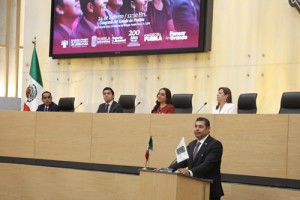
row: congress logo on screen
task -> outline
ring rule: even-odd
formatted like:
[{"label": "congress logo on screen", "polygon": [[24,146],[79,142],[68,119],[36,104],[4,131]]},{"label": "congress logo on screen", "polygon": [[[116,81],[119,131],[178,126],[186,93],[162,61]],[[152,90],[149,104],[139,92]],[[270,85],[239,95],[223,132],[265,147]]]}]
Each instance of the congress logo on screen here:
[{"label": "congress logo on screen", "polygon": [[292,7],[296,7],[299,13],[300,13],[300,0],[289,0],[289,2]]}]

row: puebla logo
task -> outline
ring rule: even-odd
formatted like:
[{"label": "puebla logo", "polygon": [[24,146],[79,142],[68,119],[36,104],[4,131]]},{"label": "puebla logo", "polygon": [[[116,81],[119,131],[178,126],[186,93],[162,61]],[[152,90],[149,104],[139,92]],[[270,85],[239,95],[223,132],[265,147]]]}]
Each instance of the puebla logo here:
[{"label": "puebla logo", "polygon": [[175,151],[177,151],[177,155],[181,155],[180,154],[185,152],[185,148],[186,147],[182,146],[180,147]]},{"label": "puebla logo", "polygon": [[289,0],[289,4],[293,7],[296,7],[299,13],[300,13],[300,0]]},{"label": "puebla logo", "polygon": [[26,90],[26,96],[28,100],[28,102],[31,102],[36,98],[37,94],[37,89],[34,83],[33,85],[29,85]]}]

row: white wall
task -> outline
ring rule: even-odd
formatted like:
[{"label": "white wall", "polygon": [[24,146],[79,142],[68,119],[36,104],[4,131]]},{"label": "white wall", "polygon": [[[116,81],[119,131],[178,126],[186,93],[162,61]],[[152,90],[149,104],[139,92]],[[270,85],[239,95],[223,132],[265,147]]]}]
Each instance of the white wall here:
[{"label": "white wall", "polygon": [[158,90],[163,87],[168,87],[173,93],[193,93],[194,113],[206,100],[208,104],[201,113],[210,113],[216,102],[217,89],[221,86],[225,86],[231,88],[233,95],[233,101],[236,103],[240,93],[258,92],[258,113],[278,113],[282,92],[289,91],[300,91],[300,38],[300,15],[296,9],[291,7],[287,0],[215,0],[214,5],[212,51],[208,53],[119,57],[69,59],[53,60],[49,56],[50,18],[51,0],[40,1],[32,0],[26,0],[25,12],[23,70],[22,95],[27,87],[26,81],[29,75],[29,69],[33,46],[31,42],[37,36],[37,49],[44,85],[44,89],[52,92],[54,101],[58,103],[59,97],[76,96],[75,104],[84,103],[76,112],[96,112],[98,105],[103,102],[102,89],[107,86],[112,87],[115,92],[117,101],[120,94],[137,94],[136,102],[141,101],[141,105],[137,108],[136,113],[149,113],[154,105]]}]

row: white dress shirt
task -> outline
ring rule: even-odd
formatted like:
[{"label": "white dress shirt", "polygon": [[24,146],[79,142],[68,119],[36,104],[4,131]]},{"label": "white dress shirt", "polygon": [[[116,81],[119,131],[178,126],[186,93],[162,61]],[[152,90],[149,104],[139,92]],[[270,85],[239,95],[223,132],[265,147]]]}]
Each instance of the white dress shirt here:
[{"label": "white dress shirt", "polygon": [[[109,113],[111,106],[113,102],[113,99],[112,101],[107,104],[109,104],[108,108],[108,112],[106,113]],[[105,103],[105,107],[106,109],[106,104],[108,103]]]},{"label": "white dress shirt", "polygon": [[216,105],[217,106],[216,104],[213,109],[212,114],[237,114],[237,110],[234,104],[232,103],[225,103],[222,109],[220,111],[220,105],[218,109],[216,109]]},{"label": "white dress shirt", "polygon": [[[198,152],[203,144],[204,144],[205,141],[210,134],[207,135],[207,136],[200,140],[197,140],[197,141],[196,145],[197,145],[198,142],[200,142],[200,144],[197,150],[197,154]],[[190,174],[190,176],[193,176],[193,174],[191,170],[188,170]],[[195,150],[194,148],[193,153]],[[196,147],[195,145],[195,149]]]}]

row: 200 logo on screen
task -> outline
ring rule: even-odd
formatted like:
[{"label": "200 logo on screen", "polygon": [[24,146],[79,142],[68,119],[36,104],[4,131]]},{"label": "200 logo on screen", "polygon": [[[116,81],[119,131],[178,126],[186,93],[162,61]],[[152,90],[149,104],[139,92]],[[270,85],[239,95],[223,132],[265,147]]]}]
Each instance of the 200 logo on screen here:
[{"label": "200 logo on screen", "polygon": [[293,7],[296,7],[299,13],[300,13],[300,0],[289,0],[289,4]]},{"label": "200 logo on screen", "polygon": [[128,47],[133,46],[140,46],[139,42],[138,41],[138,37],[140,33],[140,30],[129,30],[129,35],[128,35],[130,38],[130,43],[127,45]]}]

